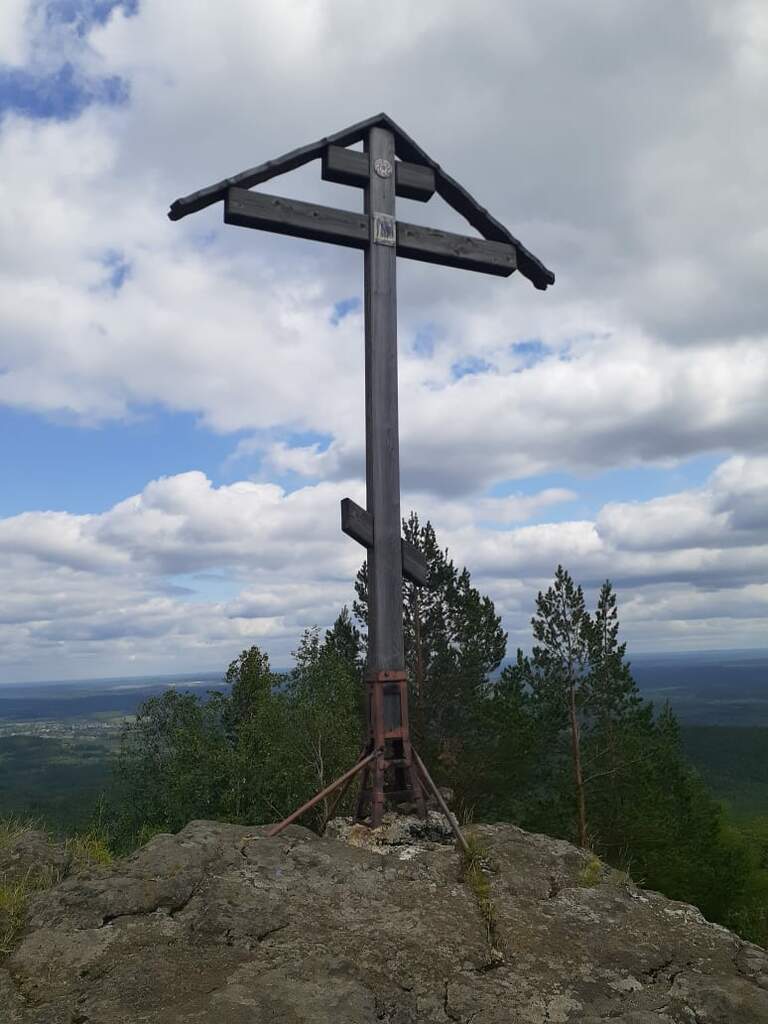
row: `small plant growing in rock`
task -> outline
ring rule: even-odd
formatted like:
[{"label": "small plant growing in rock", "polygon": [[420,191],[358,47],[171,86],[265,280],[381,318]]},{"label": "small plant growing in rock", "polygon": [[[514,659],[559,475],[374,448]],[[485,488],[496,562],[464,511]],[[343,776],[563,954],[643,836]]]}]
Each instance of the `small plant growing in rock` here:
[{"label": "small plant growing in rock", "polygon": [[35,892],[48,888],[57,883],[60,879],[49,871],[37,872],[30,868],[25,875],[14,880],[0,879],[0,959],[10,954],[23,925],[29,899]]},{"label": "small plant growing in rock", "polygon": [[468,832],[465,836],[469,853],[463,851],[462,876],[464,882],[468,884],[476,900],[484,921],[489,952],[486,970],[504,963],[504,943],[498,929],[498,917],[492,896],[489,875],[497,870],[488,849],[476,833]]},{"label": "small plant growing in rock", "polygon": [[[0,959],[9,954],[17,938],[23,924],[29,897],[35,892],[49,887],[59,881],[60,875],[48,867],[41,869],[30,868],[20,876],[7,871],[0,872]],[[0,855],[30,832],[40,831],[41,827],[38,821],[12,816],[0,819]]]},{"label": "small plant growing in rock", "polygon": [[[55,885],[72,872],[96,865],[105,865],[111,863],[113,856],[102,830],[97,827],[57,842],[46,828],[36,821],[11,817],[0,819],[0,881],[0,958],[7,956],[15,944],[23,926],[30,897],[35,893]],[[22,860],[18,861],[18,847],[31,840],[41,845],[28,850]],[[39,860],[40,851],[45,848],[59,852],[49,864]]]},{"label": "small plant growing in rock", "polygon": [[592,887],[596,885],[601,881],[604,871],[604,866],[601,860],[595,855],[591,854],[587,859],[581,869],[578,877],[579,885],[586,887]]},{"label": "small plant growing in rock", "polygon": [[71,858],[70,871],[76,871],[89,866],[110,864],[113,860],[113,855],[104,836],[94,829],[83,834],[78,834],[66,840],[65,846]]}]

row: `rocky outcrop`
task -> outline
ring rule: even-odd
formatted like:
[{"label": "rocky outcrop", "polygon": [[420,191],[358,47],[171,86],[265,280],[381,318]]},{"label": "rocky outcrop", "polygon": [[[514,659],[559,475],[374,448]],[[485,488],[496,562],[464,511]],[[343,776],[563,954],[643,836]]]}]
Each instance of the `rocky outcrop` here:
[{"label": "rocky outcrop", "polygon": [[324,838],[296,825],[271,840],[265,830],[196,820],[176,835],[158,835],[133,855],[110,866],[79,873],[33,899],[22,940],[0,970],[0,1018],[4,1024],[224,1024],[313,1022],[317,1024],[450,1024],[568,1024],[768,1024],[768,953],[705,921],[696,909],[641,889],[570,844],[501,824],[472,827],[488,851],[488,877],[504,959],[490,957],[485,923],[472,888],[460,880],[460,857],[437,829],[427,835],[402,833],[391,848],[339,823]]},{"label": "rocky outcrop", "polygon": [[45,830],[25,829],[17,836],[0,847],[0,879],[5,885],[25,881],[36,884],[53,884],[66,874],[72,861],[65,844],[52,842]]}]

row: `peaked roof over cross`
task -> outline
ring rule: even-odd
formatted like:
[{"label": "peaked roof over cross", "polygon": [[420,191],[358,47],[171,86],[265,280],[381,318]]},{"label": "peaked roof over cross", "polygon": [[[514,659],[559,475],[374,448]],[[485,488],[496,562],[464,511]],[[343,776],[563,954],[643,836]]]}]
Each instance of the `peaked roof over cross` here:
[{"label": "peaked roof over cross", "polygon": [[435,188],[439,195],[474,227],[485,239],[510,244],[516,249],[518,270],[539,289],[544,290],[556,280],[554,274],[459,184],[434,161],[386,113],[381,113],[277,158],[239,173],[177,200],[172,203],[168,216],[175,221],[224,199],[231,187],[251,188],[281,174],[294,170],[313,160],[321,157],[328,146],[350,146],[363,140],[369,128],[376,126],[387,128],[394,133],[396,154],[399,159],[431,168],[435,176]]}]

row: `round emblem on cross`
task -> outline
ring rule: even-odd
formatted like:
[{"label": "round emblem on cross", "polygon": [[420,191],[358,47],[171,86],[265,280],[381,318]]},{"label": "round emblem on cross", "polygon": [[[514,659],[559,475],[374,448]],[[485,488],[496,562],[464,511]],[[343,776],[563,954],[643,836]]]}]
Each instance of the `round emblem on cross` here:
[{"label": "round emblem on cross", "polygon": [[377,175],[383,178],[391,177],[393,168],[391,163],[389,160],[382,158],[377,158],[374,163],[374,169]]}]

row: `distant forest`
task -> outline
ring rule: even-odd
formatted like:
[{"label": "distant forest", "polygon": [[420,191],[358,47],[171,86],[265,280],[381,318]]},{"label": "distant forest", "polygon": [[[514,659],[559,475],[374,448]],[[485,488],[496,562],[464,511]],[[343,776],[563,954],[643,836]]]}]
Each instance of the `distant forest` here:
[{"label": "distant forest", "polygon": [[[680,725],[669,703],[651,703],[638,688],[620,632],[618,599],[609,580],[602,585],[595,608],[587,609],[582,589],[560,565],[549,588],[535,598],[530,652],[505,663],[507,639],[492,601],[472,586],[468,569],[459,570],[438,543],[433,527],[412,513],[404,524],[405,538],[422,550],[429,568],[426,587],[404,583],[403,610],[411,724],[415,742],[438,783],[454,791],[454,809],[463,823],[503,820],[578,843],[648,887],[699,906],[709,919],[725,924],[756,943],[768,944],[768,786],[767,729]],[[351,766],[359,753],[365,722],[360,681],[366,653],[367,576],[364,564],[356,578],[352,613],[344,607],[330,630],[307,629],[299,640],[292,671],[276,674],[258,646],[244,651],[229,666],[222,686],[207,694],[170,688],[149,696],[113,742],[15,736],[0,740],[2,813],[34,814],[60,830],[95,830],[116,854],[126,852],[158,831],[176,831],[194,817],[256,824],[279,820]],[[303,824],[322,832],[331,807],[324,801],[305,816]],[[335,813],[352,813],[354,793],[349,791]]]}]

